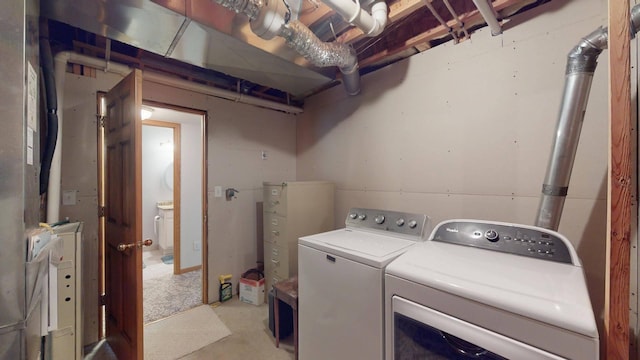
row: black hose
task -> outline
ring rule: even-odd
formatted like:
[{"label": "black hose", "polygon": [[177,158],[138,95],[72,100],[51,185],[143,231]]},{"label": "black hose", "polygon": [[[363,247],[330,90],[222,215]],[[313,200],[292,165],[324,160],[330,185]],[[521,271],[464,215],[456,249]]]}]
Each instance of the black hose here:
[{"label": "black hose", "polygon": [[44,194],[48,188],[50,172],[54,153],[56,146],[58,130],[57,103],[57,97],[54,73],[54,64],[50,46],[48,41],[40,41],[40,50],[41,64],[44,82],[47,111],[47,119],[46,140],[41,158],[40,187],[40,195]]}]

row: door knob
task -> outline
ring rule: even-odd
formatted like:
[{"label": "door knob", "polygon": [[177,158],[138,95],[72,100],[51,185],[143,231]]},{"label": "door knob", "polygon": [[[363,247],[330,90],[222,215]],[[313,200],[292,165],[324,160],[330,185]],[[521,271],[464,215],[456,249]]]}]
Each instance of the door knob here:
[{"label": "door knob", "polygon": [[121,243],[117,246],[118,251],[122,251],[121,252],[134,247],[142,248],[142,246],[151,246],[154,242],[150,239],[145,239],[147,240],[136,242],[138,243],[131,243],[127,244]]}]

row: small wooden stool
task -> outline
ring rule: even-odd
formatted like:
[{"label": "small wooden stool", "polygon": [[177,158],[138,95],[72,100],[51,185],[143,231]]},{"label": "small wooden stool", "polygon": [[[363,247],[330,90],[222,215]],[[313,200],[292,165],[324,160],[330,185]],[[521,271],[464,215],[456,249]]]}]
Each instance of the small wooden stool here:
[{"label": "small wooden stool", "polygon": [[279,301],[280,300],[291,306],[293,313],[293,327],[294,343],[295,359],[298,359],[298,331],[297,327],[298,319],[298,278],[296,276],[277,283],[273,285],[275,302],[274,306],[275,328],[276,347],[279,347]]}]

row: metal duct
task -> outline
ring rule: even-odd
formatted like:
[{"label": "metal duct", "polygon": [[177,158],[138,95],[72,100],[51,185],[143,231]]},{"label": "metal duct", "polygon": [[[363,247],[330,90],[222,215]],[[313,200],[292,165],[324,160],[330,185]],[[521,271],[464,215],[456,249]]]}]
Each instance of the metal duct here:
[{"label": "metal duct", "polygon": [[[357,57],[354,50],[347,45],[335,42],[324,42],[303,24],[297,21],[297,12],[292,12],[289,6],[281,7],[277,0],[266,3],[259,0],[214,0],[219,4],[238,13],[243,13],[250,17],[252,31],[257,35],[268,40],[275,35],[283,37],[288,45],[316,66],[321,67],[337,66],[343,74],[343,82],[348,95],[357,95],[360,91],[360,80]],[[380,33],[386,24],[387,14],[387,9],[385,1],[377,1],[372,8],[373,16],[361,10],[360,6],[348,0],[339,0],[331,4],[340,4],[349,9],[355,8],[353,18],[362,19],[366,27],[361,29],[370,36],[374,36]],[[361,25],[361,21],[356,21],[356,25]]]},{"label": "metal duct", "polygon": [[313,64],[320,67],[337,66],[344,75],[343,80],[346,90],[349,95],[357,95],[360,91],[360,79],[358,71],[358,66],[357,57],[354,50],[349,45],[333,42],[324,42],[318,38],[304,25],[297,21],[292,21],[285,25],[281,29],[280,36],[283,37],[288,45],[302,55]]},{"label": "metal duct", "polygon": [[[569,53],[567,57],[566,73],[564,91],[555,133],[555,138],[542,189],[542,193],[535,224],[537,226],[554,230],[558,229],[567,192],[578,143],[594,72],[597,65],[597,59],[600,54],[608,46],[608,33],[607,28],[601,27],[582,39]],[[631,11],[631,24],[632,38],[640,29],[640,5],[636,5]]]},{"label": "metal duct", "polygon": [[260,9],[263,5],[260,0],[216,0],[216,2],[224,7],[233,11],[237,13],[242,13],[249,17],[250,20],[253,20],[257,18],[260,11]]}]

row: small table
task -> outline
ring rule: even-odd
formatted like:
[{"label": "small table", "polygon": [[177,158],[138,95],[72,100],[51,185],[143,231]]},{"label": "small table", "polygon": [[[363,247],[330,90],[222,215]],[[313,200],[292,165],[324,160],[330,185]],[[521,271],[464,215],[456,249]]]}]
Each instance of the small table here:
[{"label": "small table", "polygon": [[279,343],[280,339],[279,334],[279,299],[292,307],[293,312],[293,325],[294,343],[295,359],[298,359],[298,332],[297,328],[298,316],[298,278],[296,276],[277,283],[273,285],[275,301],[274,307],[275,327],[275,331],[276,347],[279,347]]}]

